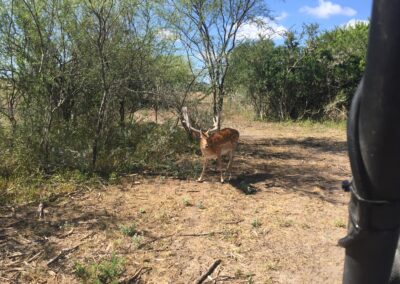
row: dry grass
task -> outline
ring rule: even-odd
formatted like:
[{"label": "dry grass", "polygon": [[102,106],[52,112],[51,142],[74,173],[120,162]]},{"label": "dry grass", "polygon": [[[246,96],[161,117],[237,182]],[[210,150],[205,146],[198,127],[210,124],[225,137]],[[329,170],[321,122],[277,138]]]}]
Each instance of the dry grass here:
[{"label": "dry grass", "polygon": [[[218,184],[218,174],[210,170],[205,183],[161,177],[148,178],[136,175],[125,178],[121,184],[70,196],[47,206],[44,219],[38,220],[35,207],[16,208],[14,212],[8,208],[0,208],[0,282],[43,283],[80,283],[80,279],[75,276],[76,263],[84,264],[99,263],[115,254],[124,260],[125,269],[120,278],[136,276],[130,283],[193,283],[217,259],[223,260],[211,277],[220,281],[208,283],[341,283],[344,251],[336,245],[338,239],[345,235],[348,196],[339,190],[340,182],[350,175],[343,128],[327,128],[321,125],[303,126],[292,124],[278,124],[255,122],[243,122],[238,118],[230,118],[226,124],[237,128],[241,133],[241,144],[233,167],[234,177],[230,183]],[[64,249],[68,249],[55,262],[46,265]],[[254,194],[244,194],[249,187],[253,190]]]}]

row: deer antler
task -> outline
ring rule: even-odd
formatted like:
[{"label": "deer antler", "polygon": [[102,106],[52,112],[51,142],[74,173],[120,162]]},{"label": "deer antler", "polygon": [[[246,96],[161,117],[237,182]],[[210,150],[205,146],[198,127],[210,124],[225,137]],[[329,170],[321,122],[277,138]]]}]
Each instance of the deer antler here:
[{"label": "deer antler", "polygon": [[201,130],[193,128],[190,123],[190,122],[187,111],[187,107],[182,107],[183,122],[184,122],[189,129],[195,132],[201,133]]},{"label": "deer antler", "polygon": [[219,118],[219,116],[215,116],[217,117],[213,117],[213,121],[214,123],[213,128],[208,129],[206,132],[207,134],[213,131],[218,130]]}]

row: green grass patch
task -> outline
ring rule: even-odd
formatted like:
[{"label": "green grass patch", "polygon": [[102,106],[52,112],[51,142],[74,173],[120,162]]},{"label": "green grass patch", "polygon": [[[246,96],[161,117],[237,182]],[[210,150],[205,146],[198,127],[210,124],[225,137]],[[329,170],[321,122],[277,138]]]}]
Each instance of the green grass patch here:
[{"label": "green grass patch", "polygon": [[136,225],[134,224],[130,224],[130,225],[123,226],[125,225],[119,225],[118,227],[122,234],[124,234],[126,236],[133,237],[137,232]]},{"label": "green grass patch", "polygon": [[336,129],[345,131],[347,126],[347,121],[345,120],[337,120],[339,121],[331,120],[313,120],[308,119],[304,120],[298,120],[294,121],[290,120],[286,121],[278,122],[275,123],[281,124],[285,126],[297,126],[314,131],[322,131],[328,129]]},{"label": "green grass patch", "polygon": [[191,201],[188,197],[184,197],[182,200],[183,205],[186,207],[194,206],[193,205]]},{"label": "green grass patch", "polygon": [[261,223],[258,218],[254,218],[251,223],[252,227],[255,229],[260,228],[262,224]]},{"label": "green grass patch", "polygon": [[0,205],[11,204],[21,204],[40,201],[45,202],[53,201],[55,197],[73,192],[80,188],[97,187],[101,183],[101,178],[95,175],[89,175],[76,170],[74,171],[67,171],[46,175],[42,173],[38,173],[29,175],[23,175],[4,177],[0,176]]},{"label": "green grass patch", "polygon": [[341,220],[336,220],[334,223],[335,227],[340,228],[345,228],[347,227],[345,222]]},{"label": "green grass patch", "polygon": [[93,262],[88,265],[85,265],[77,261],[74,266],[74,273],[76,277],[80,279],[84,283],[88,283],[101,284],[105,283],[116,284],[121,276],[125,270],[125,262],[123,258],[114,255],[109,259],[105,259],[98,263],[97,262]]}]

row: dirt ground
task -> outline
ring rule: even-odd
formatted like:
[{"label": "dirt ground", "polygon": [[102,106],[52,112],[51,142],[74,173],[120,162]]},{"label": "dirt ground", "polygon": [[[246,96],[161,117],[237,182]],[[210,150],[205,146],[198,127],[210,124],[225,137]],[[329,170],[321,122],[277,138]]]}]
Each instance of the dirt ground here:
[{"label": "dirt ground", "polygon": [[[210,168],[205,182],[199,184],[194,180],[179,180],[160,176],[146,177],[137,174],[124,178],[122,184],[74,193],[53,203],[46,208],[44,217],[40,221],[37,216],[37,204],[13,209],[5,207],[0,208],[0,283],[78,283],[82,281],[73,274],[77,262],[82,264],[97,263],[114,255],[124,259],[125,267],[120,283],[194,283],[217,259],[222,261],[205,283],[341,283],[344,250],[337,246],[338,239],[345,236],[346,232],[348,195],[340,190],[341,181],[350,177],[344,130],[319,126],[302,126],[294,124],[248,123],[232,120],[227,126],[238,128],[241,134],[241,143],[233,165],[233,180],[224,184],[218,183],[218,174]],[[123,233],[121,227],[134,225],[136,234],[132,238]]]}]

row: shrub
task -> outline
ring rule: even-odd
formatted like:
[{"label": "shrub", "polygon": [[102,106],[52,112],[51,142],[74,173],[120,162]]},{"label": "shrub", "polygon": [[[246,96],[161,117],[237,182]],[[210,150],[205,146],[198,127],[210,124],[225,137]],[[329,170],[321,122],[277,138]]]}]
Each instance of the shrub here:
[{"label": "shrub", "polygon": [[84,265],[79,262],[75,263],[74,272],[76,277],[81,279],[83,283],[118,283],[118,278],[121,276],[125,269],[125,265],[123,259],[114,255],[108,260],[104,260],[99,263],[94,262],[88,265]]}]

